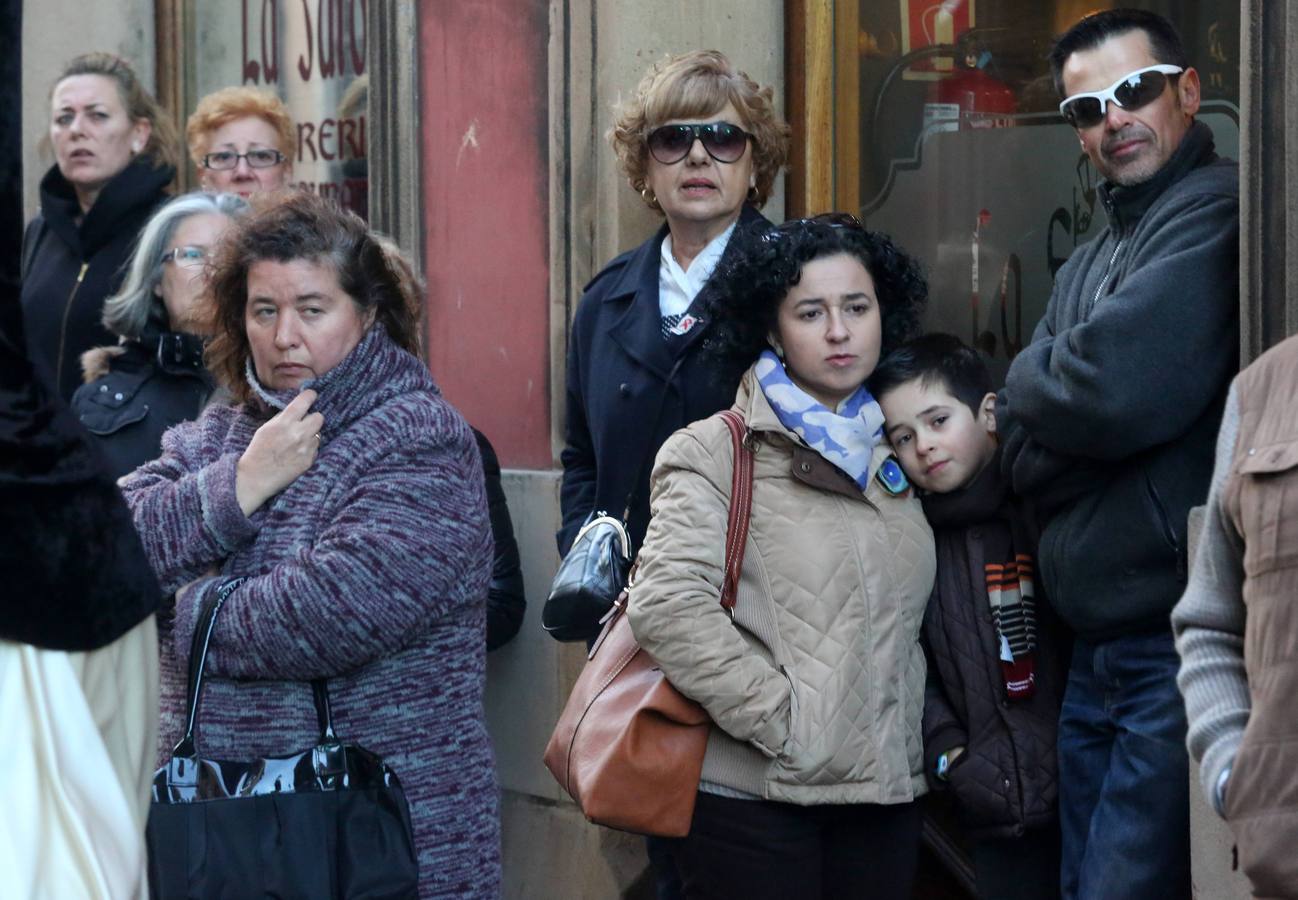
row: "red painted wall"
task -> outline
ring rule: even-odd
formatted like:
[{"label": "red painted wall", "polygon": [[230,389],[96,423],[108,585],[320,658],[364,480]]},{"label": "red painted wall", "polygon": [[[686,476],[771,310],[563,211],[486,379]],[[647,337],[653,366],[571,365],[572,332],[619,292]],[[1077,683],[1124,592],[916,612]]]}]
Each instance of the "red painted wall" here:
[{"label": "red painted wall", "polygon": [[446,395],[493,443],[505,467],[551,468],[549,366],[548,3],[544,0],[422,0],[420,10],[422,149],[429,366]]}]

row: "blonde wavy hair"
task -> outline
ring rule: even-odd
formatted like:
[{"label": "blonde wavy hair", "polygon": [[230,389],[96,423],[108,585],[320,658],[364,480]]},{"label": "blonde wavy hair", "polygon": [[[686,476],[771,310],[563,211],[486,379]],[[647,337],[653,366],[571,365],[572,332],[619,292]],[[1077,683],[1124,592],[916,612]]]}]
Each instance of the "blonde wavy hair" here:
[{"label": "blonde wavy hair", "polygon": [[[668,120],[699,118],[715,114],[729,102],[739,114],[746,130],[753,134],[753,165],[755,186],[748,200],[759,209],[768,199],[776,177],[787,160],[790,129],[774,110],[774,88],[760,86],[745,73],[736,69],[726,55],[716,50],[699,50],[664,58],[645,75],[632,98],[617,107],[615,121],[607,136],[631,187],[644,197],[649,161],[647,134]],[[646,198],[646,203],[658,211],[658,205]]]}]

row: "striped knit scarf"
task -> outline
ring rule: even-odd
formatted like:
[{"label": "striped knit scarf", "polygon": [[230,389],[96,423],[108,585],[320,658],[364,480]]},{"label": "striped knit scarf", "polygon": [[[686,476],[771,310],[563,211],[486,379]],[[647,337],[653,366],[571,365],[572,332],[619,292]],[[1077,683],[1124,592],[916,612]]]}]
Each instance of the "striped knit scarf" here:
[{"label": "striped knit scarf", "polygon": [[971,483],[962,489],[946,494],[928,494],[923,499],[924,511],[935,530],[981,526],[999,520],[1006,528],[981,528],[985,585],[971,584],[974,591],[985,586],[986,601],[990,606],[997,639],[999,659],[1007,700],[1023,700],[1032,697],[1036,690],[1037,596],[1033,555],[1035,547],[1031,528],[1001,475],[998,454]]},{"label": "striped knit scarf", "polygon": [[1030,698],[1035,692],[1036,610],[1032,557],[1025,553],[1016,553],[1013,560],[1002,563],[985,563],[987,592],[998,637],[999,656],[1007,697],[1012,700]]}]

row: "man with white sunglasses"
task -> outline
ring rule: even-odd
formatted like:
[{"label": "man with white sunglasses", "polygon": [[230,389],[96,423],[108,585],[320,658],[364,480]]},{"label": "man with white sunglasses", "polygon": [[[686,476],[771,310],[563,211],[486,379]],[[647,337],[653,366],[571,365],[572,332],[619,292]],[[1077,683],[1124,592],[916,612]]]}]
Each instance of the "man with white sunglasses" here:
[{"label": "man with white sunglasses", "polygon": [[1109,225],[1059,269],[1051,299],[1030,345],[1013,360],[997,409],[1004,464],[1017,492],[1036,501],[1043,517],[1038,563],[1049,600],[1076,635],[1058,734],[1062,852],[1061,888],[1064,898],[1189,898],[1188,768],[1185,709],[1176,685],[1178,662],[1168,616],[1185,587],[1188,509],[1205,501],[1212,470],[1215,438],[1229,381],[1238,368],[1238,177],[1235,163],[1217,158],[1210,129],[1197,120],[1201,84],[1172,25],[1150,12],[1117,9],[1081,20],[1058,40],[1050,57],[1062,113],[1099,175]]}]

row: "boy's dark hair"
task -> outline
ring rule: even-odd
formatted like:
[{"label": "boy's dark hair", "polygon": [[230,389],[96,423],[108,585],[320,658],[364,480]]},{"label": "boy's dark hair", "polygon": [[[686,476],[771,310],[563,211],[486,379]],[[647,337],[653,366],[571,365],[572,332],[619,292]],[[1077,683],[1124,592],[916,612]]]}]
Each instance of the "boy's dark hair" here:
[{"label": "boy's dark hair", "polygon": [[992,389],[990,373],[978,353],[955,336],[943,333],[929,333],[908,341],[883,358],[869,380],[869,389],[877,399],[905,384],[917,380],[927,385],[940,384],[947,392],[970,408],[976,418],[982,400]]},{"label": "boy's dark hair", "polygon": [[879,303],[881,322],[881,353],[886,353],[919,332],[919,320],[927,298],[927,285],[917,261],[881,233],[868,231],[852,217],[841,214],[828,214],[808,219],[792,220],[774,228],[767,226],[734,234],[735,247],[727,250],[727,259],[708,283],[709,297],[705,313],[714,323],[707,347],[719,376],[736,379],[769,347],[768,338],[776,323],[780,304],[800,280],[805,263],[842,253],[857,259],[871,276]]},{"label": "boy's dark hair", "polygon": [[1061,100],[1065,97],[1062,72],[1067,59],[1076,52],[1089,50],[1109,39],[1134,30],[1146,32],[1155,62],[1189,68],[1189,63],[1180,35],[1168,20],[1158,14],[1144,10],[1120,8],[1098,12],[1081,19],[1055,41],[1049,56],[1054,85]]}]

